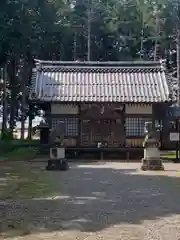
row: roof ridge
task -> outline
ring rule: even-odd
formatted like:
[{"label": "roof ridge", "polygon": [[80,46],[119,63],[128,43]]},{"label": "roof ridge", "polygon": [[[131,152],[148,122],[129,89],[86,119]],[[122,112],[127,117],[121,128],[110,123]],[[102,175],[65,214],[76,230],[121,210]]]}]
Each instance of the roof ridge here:
[{"label": "roof ridge", "polygon": [[120,61],[81,61],[83,62],[77,61],[50,61],[35,59],[35,62],[36,66],[41,66],[41,68],[44,64],[46,67],[53,66],[53,67],[58,66],[79,67],[79,66],[92,67],[131,67],[161,67],[163,62],[159,61]]},{"label": "roof ridge", "polygon": [[144,68],[150,68],[161,69],[163,68],[159,65],[155,66],[135,66],[137,65],[133,66],[132,65],[126,66],[69,66],[63,65],[58,66],[54,65],[56,66],[50,65],[43,65],[41,66],[44,70],[45,68],[49,69],[53,69],[57,68],[64,69],[85,69],[89,68],[94,69],[138,69],[143,67]]}]

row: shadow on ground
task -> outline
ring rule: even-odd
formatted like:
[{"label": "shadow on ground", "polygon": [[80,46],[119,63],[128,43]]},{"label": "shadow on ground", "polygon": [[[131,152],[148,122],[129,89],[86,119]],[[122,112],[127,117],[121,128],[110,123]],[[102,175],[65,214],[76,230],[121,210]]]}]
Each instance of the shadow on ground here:
[{"label": "shadow on ground", "polygon": [[180,178],[161,175],[153,175],[143,174],[135,169],[120,169],[112,167],[103,167],[103,164],[94,164],[92,165],[85,164],[81,165],[73,165],[69,171],[65,172],[51,172],[46,174],[51,174],[57,187],[57,191],[53,199],[37,199],[12,202],[1,202],[0,207],[0,219],[6,219],[7,223],[12,224],[18,222],[30,227],[32,232],[41,231],[58,231],[63,229],[68,230],[78,230],[86,232],[96,232],[108,227],[124,223],[127,224],[139,224],[145,220],[153,220],[176,214],[180,214]]}]

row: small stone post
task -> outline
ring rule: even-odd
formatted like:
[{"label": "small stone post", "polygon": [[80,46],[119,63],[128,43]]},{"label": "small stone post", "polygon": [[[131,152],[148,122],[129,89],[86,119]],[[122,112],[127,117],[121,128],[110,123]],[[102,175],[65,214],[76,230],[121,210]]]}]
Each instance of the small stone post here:
[{"label": "small stone post", "polygon": [[159,143],[159,132],[153,126],[152,122],[146,122],[145,125],[145,139],[143,144],[144,150],[144,158],[142,159],[142,163],[141,170],[145,171],[148,170],[164,170],[164,165],[163,167],[161,156],[160,158]]}]

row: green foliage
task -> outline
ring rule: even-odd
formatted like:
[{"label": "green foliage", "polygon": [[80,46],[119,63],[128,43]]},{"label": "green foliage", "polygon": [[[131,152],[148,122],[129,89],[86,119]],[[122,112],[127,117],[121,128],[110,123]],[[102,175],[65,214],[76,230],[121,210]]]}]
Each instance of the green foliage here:
[{"label": "green foliage", "polygon": [[[155,42],[159,44],[161,57],[165,57],[175,46],[174,35],[176,35],[176,27],[179,23],[178,1],[162,0],[108,0],[52,0],[11,0],[1,3],[0,12],[0,66],[6,62],[8,66],[7,71],[8,79],[7,83],[8,97],[7,101],[9,107],[6,115],[10,116],[10,137],[12,137],[13,128],[18,117],[18,111],[22,104],[25,109],[25,113],[21,119],[26,118],[30,113],[27,104],[28,87],[31,79],[31,70],[33,66],[32,58],[38,58],[52,60],[87,60],[88,38],[89,36],[91,44],[91,61],[98,61],[135,60],[140,58],[139,53],[142,47],[144,60],[152,59],[152,54],[155,48]],[[21,93],[22,91],[26,96],[24,102]],[[88,35],[88,26],[90,26],[90,35]],[[143,31],[143,39],[140,38]]]},{"label": "green foliage", "polygon": [[3,141],[7,141],[7,142],[11,140],[11,132],[10,134],[9,129],[6,129],[4,132],[3,137]]},{"label": "green foliage", "polygon": [[18,151],[20,149],[24,149],[25,152],[28,152],[28,149],[33,151],[34,148],[38,148],[39,146],[39,141],[37,140],[11,140],[5,139],[7,140],[1,140],[0,143],[0,156],[2,156],[3,157],[12,155],[13,157],[14,151]]},{"label": "green foliage", "polygon": [[146,36],[153,36],[157,35],[155,23],[157,16],[159,19],[160,30],[164,35],[172,34],[174,28],[172,24],[174,7],[167,1],[157,0],[152,2],[151,0],[139,0],[121,1],[113,0],[107,1],[103,0],[95,1],[85,1],[79,0],[73,1],[53,0],[55,1],[43,0],[40,1],[36,0],[16,1],[8,1],[0,10],[0,48],[1,56],[9,56],[13,53],[18,57],[26,58],[27,54],[45,59],[50,59],[73,60],[73,44],[76,31],[76,48],[77,58],[83,58],[87,52],[87,33],[88,9],[90,9],[91,32],[92,48],[92,60],[102,60],[107,58],[113,56],[114,60],[125,57],[127,51],[120,57],[126,47],[130,58],[134,58],[131,51],[132,47],[139,48],[140,33],[143,27]]},{"label": "green foliage", "polygon": [[37,153],[36,149],[35,149],[31,147],[27,148],[23,148],[19,146],[16,146],[12,145],[13,148],[9,151],[3,154],[3,159],[4,157],[5,161],[26,161],[34,159],[36,157]]}]

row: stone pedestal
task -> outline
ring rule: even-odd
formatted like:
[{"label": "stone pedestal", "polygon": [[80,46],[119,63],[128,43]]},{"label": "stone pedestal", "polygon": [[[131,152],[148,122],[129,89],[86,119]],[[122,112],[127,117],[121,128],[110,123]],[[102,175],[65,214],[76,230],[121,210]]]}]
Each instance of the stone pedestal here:
[{"label": "stone pedestal", "polygon": [[50,148],[50,159],[48,160],[48,164],[46,168],[46,170],[68,170],[69,168],[69,166],[66,158],[65,157],[65,148],[63,147],[54,147]]},{"label": "stone pedestal", "polygon": [[[50,148],[50,159],[54,160],[63,159],[65,158],[65,148],[61,147],[58,147],[54,148]],[[53,154],[53,151],[57,152],[55,153],[57,154]]]},{"label": "stone pedestal", "polygon": [[156,147],[149,147],[151,146],[147,147],[144,149],[144,158],[147,159],[153,158],[160,159],[160,152],[158,148]]},{"label": "stone pedestal", "polygon": [[164,165],[163,167],[162,161],[160,157],[160,152],[158,148],[156,147],[148,147],[144,149],[144,158],[142,159],[142,163],[141,170],[145,170],[143,171],[150,170],[164,170]]}]

